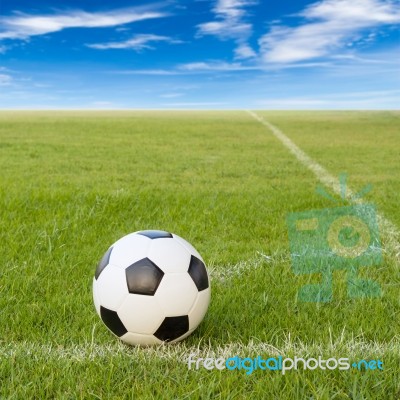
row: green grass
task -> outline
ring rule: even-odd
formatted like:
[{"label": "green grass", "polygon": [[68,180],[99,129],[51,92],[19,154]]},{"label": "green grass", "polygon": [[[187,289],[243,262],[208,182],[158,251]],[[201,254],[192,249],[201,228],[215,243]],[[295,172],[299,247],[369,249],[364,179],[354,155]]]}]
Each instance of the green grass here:
[{"label": "green grass", "polygon": [[[361,274],[380,283],[383,294],[379,299],[350,299],[346,297],[345,273],[335,272],[334,300],[327,304],[310,304],[297,301],[297,290],[311,278],[292,273],[285,217],[289,212],[331,207],[331,202],[315,193],[317,179],[264,127],[244,112],[0,112],[0,235],[2,254],[0,277],[0,398],[92,398],[111,399],[208,398],[359,399],[396,398],[400,397],[399,282],[399,256],[388,252],[381,267],[364,269]],[[170,230],[189,240],[201,253],[212,271],[212,300],[207,316],[196,332],[181,344],[143,349],[121,345],[107,330],[96,314],[92,303],[91,282],[96,264],[109,245],[128,232],[152,228]],[[400,190],[399,149],[399,114],[394,112],[259,112],[263,116],[283,130],[291,139],[332,174],[349,173],[349,185],[356,191],[370,181],[375,189],[367,196],[385,216],[399,226],[398,194]],[[321,371],[263,372],[188,370],[185,360],[190,353],[253,357],[261,355],[348,357],[352,360],[380,358],[384,363],[384,371]]]}]

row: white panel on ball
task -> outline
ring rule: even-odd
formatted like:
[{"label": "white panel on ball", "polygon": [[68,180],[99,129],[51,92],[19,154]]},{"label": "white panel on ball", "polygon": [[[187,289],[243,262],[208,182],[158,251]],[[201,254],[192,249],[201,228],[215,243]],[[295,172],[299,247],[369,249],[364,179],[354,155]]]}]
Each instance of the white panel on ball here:
[{"label": "white panel on ball", "polygon": [[128,332],[120,338],[120,339],[129,344],[134,345],[139,345],[146,346],[160,344],[164,343],[152,335],[145,335],[129,332]]},{"label": "white panel on ball", "polygon": [[189,318],[189,329],[194,330],[200,323],[203,319],[207,311],[210,301],[211,293],[210,288],[208,288],[198,293],[196,301],[191,309],[188,314]]},{"label": "white panel on ball", "polygon": [[190,261],[190,255],[186,248],[182,246],[179,242],[172,238],[167,238],[163,239],[156,239],[152,241],[147,257],[166,273],[171,273],[186,272],[188,269]]},{"label": "white panel on ball", "polygon": [[188,250],[189,253],[195,256],[204,262],[204,261],[201,256],[195,248],[188,242],[186,240],[175,234],[173,234],[174,239],[175,239]]},{"label": "white panel on ball", "polygon": [[97,280],[96,285],[99,299],[102,306],[108,309],[116,311],[123,301],[128,294],[128,289],[126,281],[125,270],[116,266],[112,265],[108,265],[102,272]]},{"label": "white panel on ball", "polygon": [[122,238],[115,243],[114,243],[112,252],[111,253],[109,263],[123,268],[126,268],[136,262],[148,256],[148,250],[151,244],[151,240],[144,236],[132,233]]},{"label": "white panel on ball", "polygon": [[95,278],[93,278],[93,286],[92,284],[93,292],[93,297],[95,308],[98,314],[100,315],[100,301],[98,292],[97,287],[97,282]]},{"label": "white panel on ball", "polygon": [[198,291],[193,281],[188,273],[181,273],[177,274],[166,274],[163,278],[160,285],[157,290],[155,296],[161,305],[164,311],[166,316],[172,316],[187,315],[195,301],[198,293]]},{"label": "white panel on ball", "polygon": [[135,294],[129,294],[123,303],[118,309],[118,314],[126,329],[130,332],[145,334],[153,334],[160,325],[165,317],[163,310],[157,300],[154,296],[150,296]]}]

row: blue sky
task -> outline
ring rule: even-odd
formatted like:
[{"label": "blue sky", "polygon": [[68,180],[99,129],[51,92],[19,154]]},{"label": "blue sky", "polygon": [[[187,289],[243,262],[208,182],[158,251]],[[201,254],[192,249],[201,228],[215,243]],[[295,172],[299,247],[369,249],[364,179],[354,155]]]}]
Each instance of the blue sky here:
[{"label": "blue sky", "polygon": [[33,109],[123,109],[127,108],[196,109],[398,109],[400,102],[400,4],[398,0],[322,0],[318,1],[260,0],[198,0],[147,2],[116,0],[112,2],[82,1],[35,2],[19,0],[0,0],[0,108]]}]

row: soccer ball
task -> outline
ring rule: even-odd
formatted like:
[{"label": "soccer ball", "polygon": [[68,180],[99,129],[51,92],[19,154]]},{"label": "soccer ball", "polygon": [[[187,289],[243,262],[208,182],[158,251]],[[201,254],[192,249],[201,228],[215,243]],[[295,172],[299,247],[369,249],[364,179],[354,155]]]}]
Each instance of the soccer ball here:
[{"label": "soccer ball", "polygon": [[191,244],[177,235],[165,231],[147,230],[128,234],[112,245],[104,255],[97,267],[93,281],[93,297],[96,310],[108,329],[125,342],[134,345],[148,345],[179,341],[190,335],[197,327],[205,316],[210,300],[210,290],[208,274],[203,259]]}]

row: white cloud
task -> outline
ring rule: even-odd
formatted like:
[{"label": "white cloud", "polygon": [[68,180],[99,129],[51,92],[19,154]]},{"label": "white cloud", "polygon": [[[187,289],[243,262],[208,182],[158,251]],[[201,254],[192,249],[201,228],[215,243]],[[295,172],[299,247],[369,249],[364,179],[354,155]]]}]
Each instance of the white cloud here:
[{"label": "white cloud", "polygon": [[300,97],[274,98],[262,99],[255,102],[257,106],[269,109],[294,109],[298,110],[303,109],[322,109],[335,110],[350,109],[361,110],[384,109],[388,110],[393,108],[393,104],[398,104],[400,99],[400,90],[383,90],[381,91],[349,92],[337,93],[329,95],[322,95],[315,97]]},{"label": "white cloud", "polygon": [[10,86],[12,84],[13,80],[13,79],[10,75],[1,73],[0,76],[0,86]]},{"label": "white cloud", "polygon": [[161,94],[160,97],[163,98],[176,98],[184,96],[184,93],[181,93],[175,92],[173,93],[169,93]]},{"label": "white cloud", "polygon": [[216,20],[203,23],[198,25],[198,33],[200,36],[207,35],[212,35],[217,37],[222,40],[232,39],[236,41],[238,47],[235,52],[236,58],[251,58],[255,56],[255,52],[250,47],[247,42],[252,33],[252,25],[245,21],[246,14],[245,7],[256,4],[254,0],[217,0],[215,6],[212,11],[214,12]]},{"label": "white cloud", "polygon": [[178,66],[178,70],[189,72],[207,72],[216,71],[225,72],[234,71],[257,70],[261,68],[254,66],[245,66],[240,63],[213,62],[194,62],[192,63],[182,64]]},{"label": "white cloud", "polygon": [[273,26],[269,33],[261,37],[259,43],[263,60],[268,63],[289,63],[307,60],[324,56],[331,54],[334,50],[344,46],[353,40],[366,29],[373,29],[383,25],[400,23],[400,10],[394,1],[386,0],[342,0],[323,0],[309,6],[299,15],[307,20],[297,27]]},{"label": "white cloud", "polygon": [[215,72],[228,73],[232,72],[251,71],[268,72],[276,70],[302,68],[328,67],[333,64],[326,62],[319,62],[297,63],[282,65],[270,65],[251,63],[253,64],[244,64],[240,62],[228,62],[214,60],[216,61],[204,62],[203,61],[180,64],[170,69],[148,69],[126,70],[114,70],[109,72],[114,74],[127,75],[155,75],[160,76],[183,75],[206,74],[210,74]]},{"label": "white cloud", "polygon": [[235,59],[246,59],[256,57],[257,54],[255,52],[248,44],[240,44],[235,50]]},{"label": "white cloud", "polygon": [[0,32],[0,39],[26,39],[32,36],[42,35],[59,31],[69,28],[93,28],[112,27],[148,19],[165,17],[166,14],[159,12],[146,10],[142,8],[130,8],[126,9],[118,9],[106,12],[96,12],[74,11],[51,15],[30,15],[21,13],[11,16],[6,16],[0,17],[0,25],[2,29]]},{"label": "white cloud", "polygon": [[153,49],[148,43],[155,42],[180,43],[180,41],[173,39],[169,37],[151,34],[140,34],[130,39],[125,41],[119,42],[112,42],[97,44],[88,44],[85,46],[92,48],[101,50],[112,49],[132,49],[136,51],[140,51],[146,49]]},{"label": "white cloud", "polygon": [[255,71],[265,69],[265,66],[249,65],[244,65],[238,62],[230,63],[219,61],[214,61],[212,62],[194,62],[177,65],[173,68],[167,70],[163,69],[148,69],[126,70],[114,70],[109,72],[113,74],[128,75],[148,75],[165,76],[186,75],[203,74],[217,72]]},{"label": "white cloud", "polygon": [[388,0],[352,0],[351,3],[346,0],[323,0],[308,7],[300,14],[308,18],[321,18],[327,20],[340,20],[344,23],[350,23],[360,26],[369,26],[371,22],[374,24],[378,22],[387,23],[395,23],[399,21],[400,12],[398,8],[398,3]]},{"label": "white cloud", "polygon": [[252,25],[247,23],[242,23],[236,20],[233,24],[230,19],[224,19],[226,20],[209,22],[199,25],[199,33],[202,35],[213,35],[218,37],[221,39],[228,39],[232,38],[237,39],[247,38],[250,36]]},{"label": "white cloud", "polygon": [[197,73],[220,72],[254,71],[258,71],[267,73],[272,71],[290,69],[304,68],[327,67],[331,66],[332,64],[328,62],[318,62],[296,63],[281,65],[267,65],[260,63],[244,64],[240,62],[234,62],[230,63],[222,61],[213,61],[211,62],[195,62],[178,65],[175,71],[185,73]]},{"label": "white cloud", "polygon": [[165,76],[177,75],[180,73],[178,72],[173,70],[155,69],[139,69],[135,70],[118,70],[110,71],[114,74],[127,75],[146,75]]}]

